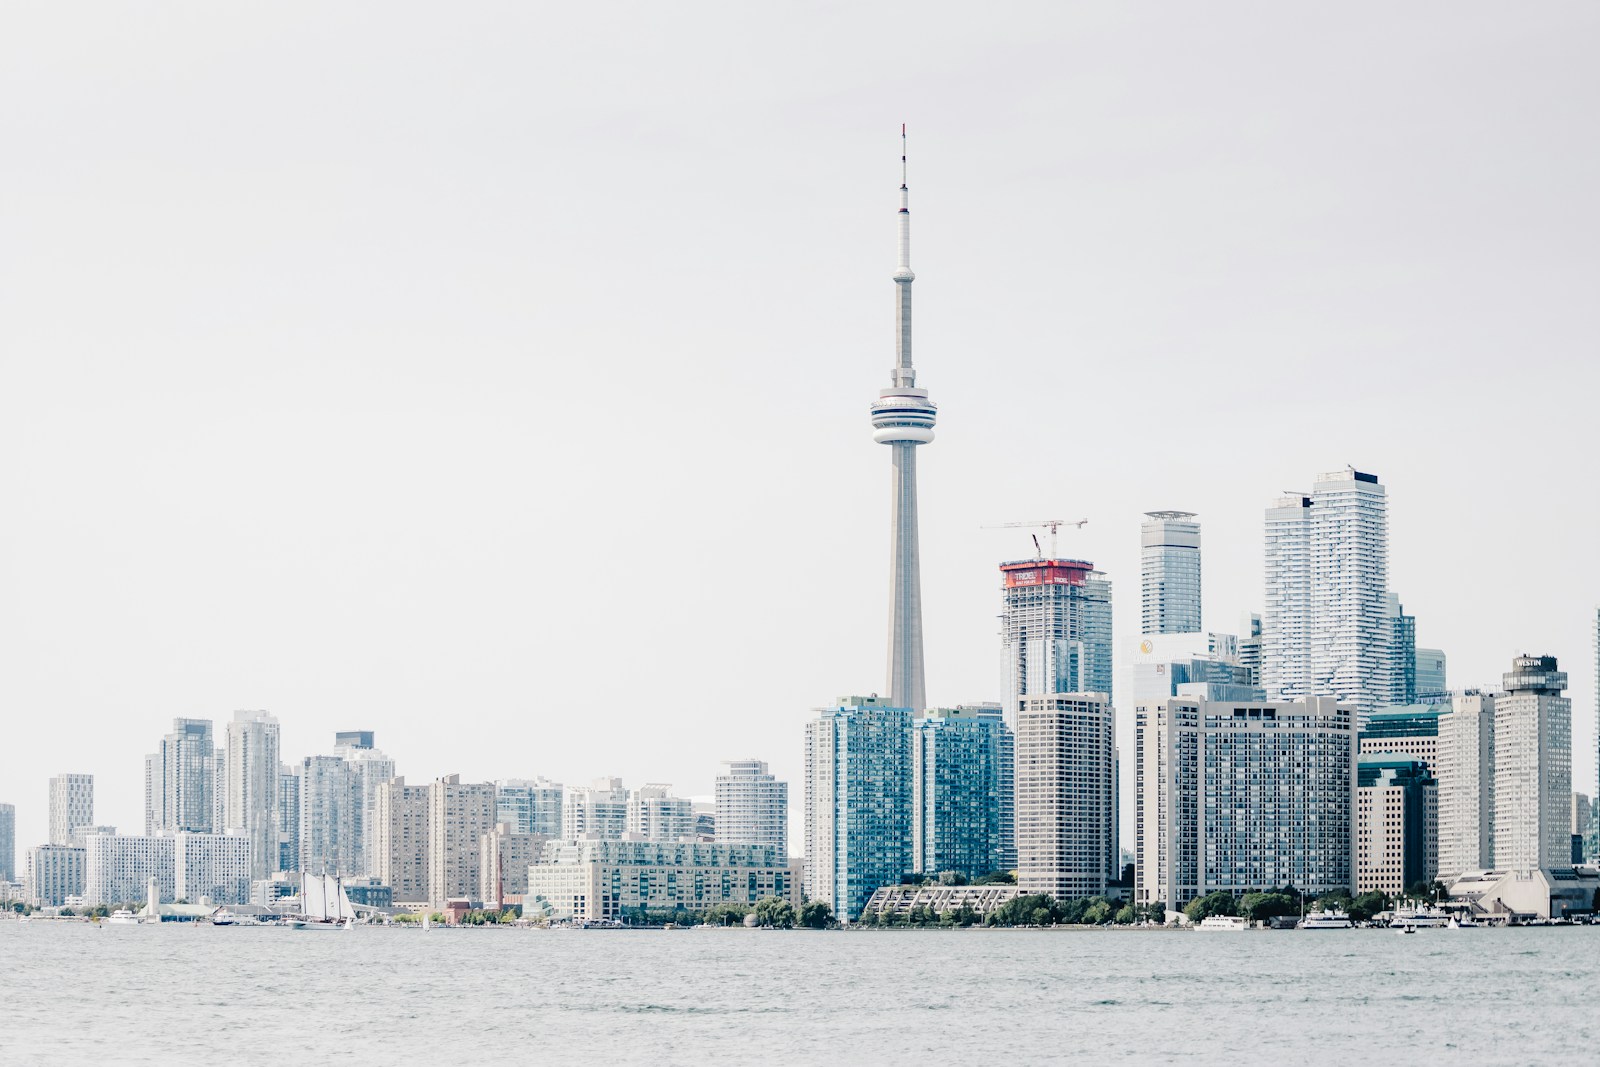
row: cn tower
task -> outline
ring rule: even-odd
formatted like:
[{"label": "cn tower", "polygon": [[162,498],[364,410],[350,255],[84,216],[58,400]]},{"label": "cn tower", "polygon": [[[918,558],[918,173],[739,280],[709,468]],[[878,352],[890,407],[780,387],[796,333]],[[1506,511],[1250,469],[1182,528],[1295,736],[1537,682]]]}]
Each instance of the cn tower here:
[{"label": "cn tower", "polygon": [[880,391],[878,400],[871,406],[875,441],[890,446],[892,458],[891,578],[888,671],[888,692],[892,706],[919,711],[926,709],[920,580],[916,464],[916,448],[933,440],[936,408],[925,389],[917,388],[912,359],[912,284],[915,278],[909,263],[910,231],[909,197],[906,176],[906,135],[902,125],[902,179],[898,220],[898,267],[893,277],[897,291],[896,316],[896,361],[891,373],[891,386]]}]

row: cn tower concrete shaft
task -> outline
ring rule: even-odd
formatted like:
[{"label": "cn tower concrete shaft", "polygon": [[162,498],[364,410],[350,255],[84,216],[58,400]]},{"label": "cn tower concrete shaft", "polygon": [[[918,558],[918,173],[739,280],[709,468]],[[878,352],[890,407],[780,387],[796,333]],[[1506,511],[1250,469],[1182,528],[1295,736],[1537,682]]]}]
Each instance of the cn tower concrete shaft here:
[{"label": "cn tower concrete shaft", "polygon": [[933,440],[936,408],[925,389],[917,388],[912,358],[911,319],[911,287],[915,277],[909,265],[909,195],[905,172],[904,130],[903,126],[901,204],[898,217],[899,261],[894,277],[896,288],[896,362],[891,374],[891,387],[882,390],[872,409],[875,441],[891,446],[893,467],[891,539],[891,575],[888,674],[888,694],[894,706],[920,711],[926,707],[920,580],[916,448]]}]

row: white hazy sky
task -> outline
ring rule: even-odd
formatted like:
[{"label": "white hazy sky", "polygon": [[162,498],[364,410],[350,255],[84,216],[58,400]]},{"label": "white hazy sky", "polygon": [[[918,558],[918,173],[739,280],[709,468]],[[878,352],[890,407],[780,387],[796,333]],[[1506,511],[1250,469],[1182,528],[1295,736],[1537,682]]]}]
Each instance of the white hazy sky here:
[{"label": "white hazy sky", "polygon": [[1448,651],[1452,682],[1494,684],[1516,652],[1554,652],[1573,676],[1576,784],[1595,781],[1593,620],[1600,582],[1593,445],[1600,279],[1599,10],[1592,3],[1098,4],[781,4],[9,3],[0,38],[0,800],[18,805],[18,850],[44,839],[47,776],[94,772],[99,821],[140,830],[142,758],[174,718],[264,707],[282,719],[287,757],[327,749],[335,729],[372,728],[409,778],[618,775],[706,794],[723,758],[767,758],[800,804],[803,725],[815,705],[884,687],[889,453],[871,441],[867,409],[890,366],[899,123],[910,123],[919,372],[940,406],[939,439],[920,454],[929,698],[943,704],[998,697],[997,561],[1031,552],[1026,533],[981,524],[1044,517],[1091,520],[1062,550],[1095,561],[1115,581],[1119,639],[1137,630],[1137,522],[1148,508],[1193,509],[1205,523],[1207,624],[1225,630],[1261,603],[1261,513],[1277,494],[1347,463],[1378,473],[1391,492],[1391,575],[1424,644]]}]

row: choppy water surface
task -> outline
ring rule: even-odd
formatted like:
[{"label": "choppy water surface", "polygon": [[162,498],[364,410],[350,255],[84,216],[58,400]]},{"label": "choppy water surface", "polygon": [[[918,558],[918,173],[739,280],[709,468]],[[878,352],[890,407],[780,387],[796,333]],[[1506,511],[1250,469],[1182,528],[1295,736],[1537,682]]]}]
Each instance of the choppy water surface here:
[{"label": "choppy water surface", "polygon": [[1269,1063],[1426,1062],[1496,1063],[1592,1062],[1600,1044],[1600,928],[1432,931],[1402,937],[1386,931],[1187,933],[1144,931],[606,932],[363,929],[335,934],[168,925],[123,927],[0,922],[0,1064],[243,1064],[778,1063],[1113,1062]]}]

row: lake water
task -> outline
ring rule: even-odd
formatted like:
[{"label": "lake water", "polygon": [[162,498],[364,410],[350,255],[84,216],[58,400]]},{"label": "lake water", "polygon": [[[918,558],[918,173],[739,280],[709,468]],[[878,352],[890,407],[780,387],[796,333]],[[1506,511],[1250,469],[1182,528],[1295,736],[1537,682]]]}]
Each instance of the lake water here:
[{"label": "lake water", "polygon": [[389,1064],[414,1065],[750,1063],[899,1064],[1228,1062],[1236,1064],[1600,1062],[1600,928],[1427,931],[1405,937],[1386,931],[1204,933],[1118,930],[787,932],[732,930],[659,932],[363,929],[332,934],[182,925],[120,927],[0,921],[0,1064],[264,1064]]}]

